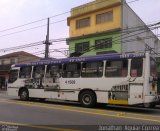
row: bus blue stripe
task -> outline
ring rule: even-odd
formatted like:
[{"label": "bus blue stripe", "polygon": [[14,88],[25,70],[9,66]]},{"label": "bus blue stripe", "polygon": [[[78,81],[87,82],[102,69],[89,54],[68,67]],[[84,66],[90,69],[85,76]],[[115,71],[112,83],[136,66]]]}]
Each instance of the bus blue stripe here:
[{"label": "bus blue stripe", "polygon": [[94,56],[80,57],[75,57],[60,59],[54,59],[42,60],[33,62],[26,64],[16,64],[15,67],[33,66],[37,65],[41,65],[56,64],[64,64],[69,63],[84,62],[100,61],[105,60],[117,60],[124,59],[139,58],[145,57],[145,53],[137,54],[131,53],[133,54],[114,54],[98,55]]}]

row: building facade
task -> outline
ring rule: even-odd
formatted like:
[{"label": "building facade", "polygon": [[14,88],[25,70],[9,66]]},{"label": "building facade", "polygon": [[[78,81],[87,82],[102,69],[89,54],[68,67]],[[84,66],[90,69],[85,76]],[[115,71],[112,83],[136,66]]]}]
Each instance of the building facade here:
[{"label": "building facade", "polygon": [[67,40],[69,47],[70,54],[75,53],[81,53],[84,55],[94,55],[113,52],[123,53],[124,52],[132,52],[139,51],[137,52],[145,51],[147,45],[148,46],[156,50],[160,44],[158,38],[154,34],[148,27],[136,14],[127,4],[124,0],[95,0],[95,1],[76,7],[71,10],[71,16],[67,20],[69,28],[69,37]]},{"label": "building facade", "polygon": [[1,56],[0,57],[0,89],[5,89],[7,81],[8,81],[9,73],[9,71],[11,67],[11,65],[19,63],[27,63],[33,61],[39,60],[40,58],[36,56],[26,52],[22,51],[18,52],[16,52],[8,54]]}]

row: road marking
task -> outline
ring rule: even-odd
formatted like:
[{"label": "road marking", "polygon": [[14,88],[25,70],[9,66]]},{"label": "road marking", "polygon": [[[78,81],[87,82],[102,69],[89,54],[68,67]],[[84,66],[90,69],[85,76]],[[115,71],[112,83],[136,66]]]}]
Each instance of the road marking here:
[{"label": "road marking", "polygon": [[118,112],[117,114],[118,118],[120,116],[125,116],[127,114],[124,112]]},{"label": "road marking", "polygon": [[[160,123],[160,120],[145,118],[136,117],[130,116],[126,116],[127,113],[121,112],[123,113],[119,112],[116,113],[116,114],[112,114],[108,114],[104,112],[105,113],[97,112],[92,112],[80,110],[76,110],[71,108],[72,109],[68,108],[64,108],[58,107],[48,106],[45,104],[43,104],[39,105],[41,104],[36,104],[36,102],[34,102],[34,106],[32,101],[32,105],[30,102],[21,103],[23,102],[5,101],[0,101],[1,102],[7,103],[20,105],[34,107],[39,107],[49,109],[63,110],[68,111],[82,113],[96,115],[106,116],[115,117],[127,119],[141,120],[146,121],[155,122]],[[146,115],[143,116],[148,117],[148,115],[144,116]],[[117,113],[121,113],[119,114],[118,115]],[[134,115],[131,113],[130,113],[130,114]]]},{"label": "road marking", "polygon": [[[137,113],[133,113],[125,112],[110,110],[99,109],[89,108],[75,107],[60,105],[55,105],[60,107],[57,108],[69,109],[78,109],[79,111],[79,108],[91,111],[92,110],[93,111],[103,113],[101,112],[106,113],[104,112],[112,113],[116,113],[117,115],[117,113],[125,115],[129,114],[127,115],[140,116],[146,117],[159,118],[160,120],[160,116],[150,115],[143,114]],[[48,105],[47,103],[41,103],[35,102],[25,101],[25,103],[30,104],[36,104],[42,106],[42,105],[46,106],[50,106],[52,104]],[[8,101],[15,101],[15,102],[24,104],[24,101],[20,101],[10,100]],[[6,98],[5,100],[7,100]],[[58,107],[54,107],[56,108]]]},{"label": "road marking", "polygon": [[59,131],[81,131],[79,130],[74,130],[70,129],[58,128],[46,126],[37,126],[29,124],[18,123],[10,122],[0,121],[0,124],[3,125],[7,125],[20,126],[32,128],[46,129],[48,130]]},{"label": "road marking", "polygon": [[[97,109],[99,110],[92,108],[81,108],[83,109],[91,111],[94,111],[100,113],[107,113],[105,112],[119,114],[118,116],[121,115],[126,115],[141,116],[146,117],[159,118],[160,120],[160,116],[150,115],[143,114],[137,113],[132,113],[117,111],[107,110],[101,109]],[[50,108],[51,106],[52,105],[48,105],[47,103],[30,102],[31,101],[23,101],[13,100],[3,99],[1,100],[14,102],[18,104],[20,103],[21,104],[25,104],[30,105],[34,104],[34,105],[36,104],[38,106],[44,106],[45,108],[49,106]],[[82,107],[75,107],[60,105],[61,106],[57,105],[60,107],[54,107],[52,106],[53,108],[60,108],[68,110],[72,109],[76,109],[80,110],[78,109]]]}]

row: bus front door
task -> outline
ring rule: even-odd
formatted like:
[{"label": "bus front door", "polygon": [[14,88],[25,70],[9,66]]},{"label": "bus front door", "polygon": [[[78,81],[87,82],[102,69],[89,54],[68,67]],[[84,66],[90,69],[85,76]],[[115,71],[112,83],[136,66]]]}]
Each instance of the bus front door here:
[{"label": "bus front door", "polygon": [[128,84],[130,85],[129,88],[129,96],[128,101],[129,105],[131,105],[143,103],[143,83],[134,83],[136,82]]}]

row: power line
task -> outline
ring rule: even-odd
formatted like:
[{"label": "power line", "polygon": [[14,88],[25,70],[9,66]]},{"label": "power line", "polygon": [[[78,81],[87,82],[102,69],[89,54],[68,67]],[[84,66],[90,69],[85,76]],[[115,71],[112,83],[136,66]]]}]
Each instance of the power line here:
[{"label": "power line", "polygon": [[[132,33],[136,32],[137,31],[143,30],[142,31],[144,32],[139,32],[137,33],[139,34],[136,33],[137,34],[133,34],[129,35],[130,36],[123,35],[124,36],[126,37],[122,37],[118,36],[113,38],[115,39],[113,42],[115,43],[121,40],[119,39],[122,38],[123,39],[128,38],[134,36],[140,34],[145,33],[147,31],[149,30],[147,30],[143,31],[144,29],[147,29],[145,28],[136,30],[132,30],[132,26],[131,28],[124,29],[123,28],[121,32],[126,34],[127,33],[127,35],[129,34],[127,32]],[[10,48],[0,49],[0,51],[6,52],[7,51],[20,49],[36,46],[41,45],[45,42],[43,41],[38,41],[40,42],[30,43],[32,44],[27,44],[20,46],[12,47]],[[59,42],[66,41],[67,38],[61,38],[57,39],[52,39],[48,41],[52,43],[53,42]],[[159,24],[160,23],[156,23],[156,24],[149,25],[152,26]],[[53,44],[51,45],[56,45],[57,43]],[[158,27],[153,27],[155,28],[150,28],[153,29]],[[134,29],[138,27],[133,27]],[[117,39],[114,38],[119,38]],[[131,30],[133,31],[130,31]]]},{"label": "power line", "polygon": [[[44,18],[39,20],[38,20],[24,24],[10,28],[2,30],[0,32],[3,32],[11,30],[25,26],[35,23],[42,21],[49,19],[48,18]],[[53,18],[58,16],[63,15],[67,13],[69,13],[69,11],[67,12],[62,13],[52,16],[49,17],[49,18]]]},{"label": "power line", "polygon": [[[119,43],[122,39],[123,41],[122,40],[123,44],[128,42],[137,41],[137,39],[129,39],[131,40],[127,39],[130,37],[137,36],[148,31],[149,30],[144,30],[146,31],[136,33],[136,34],[132,34],[128,36],[124,35],[126,37],[122,37],[118,36],[117,38],[119,39],[113,39],[115,40],[111,42],[117,44],[121,44]],[[142,39],[156,38],[154,37],[157,37],[153,34],[152,36],[142,37]],[[89,47],[90,50],[89,51],[93,50],[94,48],[95,50],[95,45]],[[156,27],[152,28],[150,29],[153,29],[158,28]],[[70,50],[74,49],[75,48],[70,48]],[[84,50],[84,53],[87,53],[88,51],[85,52]],[[132,32],[134,33],[134,31]],[[159,24],[159,23],[158,22],[158,24]],[[160,29],[160,26],[159,27]],[[136,29],[136,31],[137,31],[137,30]],[[158,36],[159,36],[159,35],[158,34]],[[126,39],[128,40],[125,40]]]},{"label": "power line", "polygon": [[30,47],[39,46],[37,45],[42,45],[44,44],[40,42],[38,43],[38,42],[32,45],[26,45],[14,47],[2,49],[0,49],[0,52],[4,52],[11,51],[15,50],[22,49]]},{"label": "power line", "polygon": [[[39,45],[43,45],[44,41],[38,41],[40,42],[29,43],[31,44],[26,44],[18,46],[11,47],[2,49],[0,49],[0,52],[4,52],[14,50],[22,49],[30,47],[38,46]],[[57,39],[52,39],[48,41],[52,43],[53,42],[57,42],[66,41],[66,38],[61,38]],[[51,45],[57,45],[55,44],[57,43],[53,44]],[[58,44],[59,44],[59,43],[58,42]]]},{"label": "power line", "polygon": [[[103,0],[102,2],[98,2],[100,3],[104,2]],[[39,26],[38,27],[34,27],[34,28],[38,28]],[[43,25],[41,26],[45,26],[47,25]],[[64,12],[67,13],[69,12]],[[59,15],[54,15],[57,16]],[[58,40],[61,41],[63,40]],[[122,33],[124,33],[123,31]],[[56,40],[55,42],[57,42]],[[97,4],[97,3],[96,2],[96,4]],[[57,22],[56,21],[56,23],[57,23]],[[137,28],[137,27],[136,26],[136,28]],[[64,39],[64,41],[65,41],[65,40]]]},{"label": "power line", "polygon": [[47,20],[45,19],[47,18],[43,19],[31,22],[21,25],[10,28],[2,30],[0,32],[4,32],[18,28],[28,25],[39,22],[45,20]]},{"label": "power line", "polygon": [[[0,49],[1,52],[7,52],[5,51],[15,50],[22,49],[35,46],[42,45],[43,45],[44,41],[38,41],[40,42],[30,43],[32,44],[27,44],[19,46],[13,47],[2,49]],[[119,44],[120,43],[116,43],[122,39],[123,40],[126,38],[128,38],[136,35],[141,34],[146,32],[146,29],[145,31],[136,33],[137,34],[133,34],[128,36],[124,35],[125,37],[119,37],[121,36],[114,37],[114,39],[113,43],[115,43]],[[53,39],[49,40],[51,43],[54,42],[61,42],[66,41],[66,38],[61,38],[57,39]],[[137,31],[138,30],[135,30],[131,32],[133,32],[133,33]],[[51,45],[56,45],[57,43],[53,44]]]},{"label": "power line", "polygon": [[[55,52],[57,52],[63,54],[65,57],[69,55],[68,54],[69,50],[65,49],[67,50],[54,49],[50,49],[49,51],[50,53]],[[43,50],[38,52],[32,53],[35,55],[42,55],[43,54],[44,55],[45,54],[45,50]]]},{"label": "power line", "polygon": [[[2,32],[4,32],[18,28],[32,24],[40,22],[48,19],[48,18],[52,18],[66,14],[71,12],[72,11],[68,11],[58,14],[45,18],[38,20],[30,22],[17,26],[6,29],[2,30],[0,30],[0,34]],[[97,5],[95,4],[100,4],[104,2],[106,2],[106,0],[98,2],[88,5],[90,6]],[[135,0],[127,3],[132,3],[140,0]],[[81,8],[77,8],[79,9],[83,8],[82,6]]]},{"label": "power line", "polygon": [[[121,30],[122,36],[122,38],[120,35],[113,37],[114,41],[112,41],[112,43],[117,44],[119,44],[121,41],[121,39],[123,43],[127,41],[125,41],[126,38],[129,43],[128,37],[129,38],[135,36],[137,36],[141,34],[145,33],[149,30],[148,26],[147,28],[143,26],[143,28],[138,29],[134,30],[133,31],[131,26],[131,28],[123,29]],[[158,27],[153,27],[151,28],[151,26],[154,26],[160,24],[160,23],[156,23],[156,24],[149,25],[149,26],[151,29],[151,30],[155,29],[156,28]],[[152,37],[153,35],[152,39],[153,38],[157,37],[153,34]],[[71,50],[73,49],[71,48],[70,48]],[[116,32],[119,33],[121,32]],[[135,28],[134,26],[133,28]]]},{"label": "power line", "polygon": [[[64,49],[68,49],[66,48],[61,48],[59,49],[52,49],[49,51],[54,52],[58,52],[67,51]],[[43,52],[45,51],[43,50],[44,51],[35,52],[34,55],[36,55],[45,54]],[[149,36],[145,37],[140,38],[142,39],[148,39],[156,37],[154,36]],[[137,41],[137,39],[129,39],[131,40],[124,41],[124,43],[127,42]],[[90,51],[95,49],[95,46],[91,46],[89,50]],[[88,52],[89,51],[85,51],[84,54]],[[157,35],[160,36],[160,34]],[[60,50],[63,49],[65,50]]]},{"label": "power line", "polygon": [[[16,34],[19,33],[31,30],[39,28],[46,26],[48,25],[45,24],[43,25],[42,25],[34,27],[27,29],[15,32],[3,35],[0,35],[0,37],[3,37]],[[66,21],[66,19],[64,20],[56,21],[52,23],[49,24],[51,25],[61,22]]]}]

